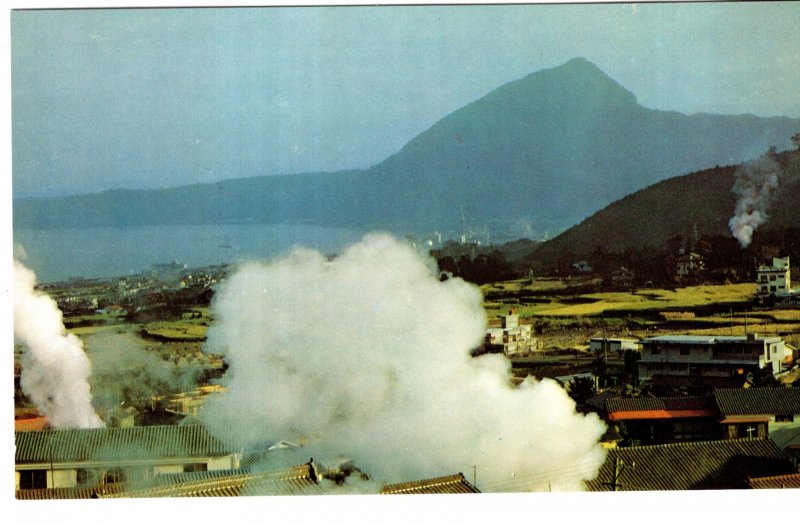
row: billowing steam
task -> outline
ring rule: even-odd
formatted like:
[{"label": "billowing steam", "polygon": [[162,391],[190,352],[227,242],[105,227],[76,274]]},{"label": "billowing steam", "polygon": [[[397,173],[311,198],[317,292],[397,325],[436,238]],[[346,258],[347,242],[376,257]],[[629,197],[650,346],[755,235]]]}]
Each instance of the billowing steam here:
[{"label": "billowing steam", "polygon": [[22,358],[21,386],[23,391],[36,405],[39,411],[47,417],[49,425],[57,429],[102,427],[103,423],[92,407],[88,378],[91,372],[91,364],[84,351],[80,340],[75,335],[67,333],[62,321],[62,314],[53,300],[45,294],[35,290],[36,277],[34,273],[15,259],[14,270],[14,330],[15,340],[21,342],[26,348]]},{"label": "billowing steam", "polygon": [[86,352],[92,364],[92,372],[90,383],[93,394],[93,405],[107,412],[121,406],[134,408],[141,412],[152,406],[154,398],[189,390],[196,386],[197,378],[201,371],[199,366],[176,366],[159,357],[157,353],[146,350],[136,339],[133,334],[98,332],[86,338]]},{"label": "billowing steam", "polygon": [[215,321],[210,329],[205,350],[224,353],[230,362],[228,392],[207,402],[202,416],[208,428],[221,438],[234,440],[244,447],[258,448],[285,439],[302,443],[315,460],[346,458],[377,482],[403,482],[463,472],[470,479],[477,473],[477,486],[485,491],[580,490],[584,479],[594,478],[605,456],[597,441],[606,428],[596,415],[577,415],[574,403],[555,382],[527,380],[519,387],[510,386],[508,360],[496,354],[471,359],[469,352],[483,340],[486,322],[479,289],[457,278],[441,282],[435,277],[435,261],[423,259],[411,248],[386,235],[369,235],[331,262],[315,251],[298,249],[282,259],[266,264],[252,263],[239,268],[218,290],[212,305]]},{"label": "billowing steam", "polygon": [[732,234],[739,242],[742,248],[746,248],[751,242],[755,229],[768,220],[767,210],[770,204],[772,191],[778,187],[778,178],[779,166],[775,160],[768,155],[764,156],[737,169],[735,182],[732,191],[737,195],[737,199],[734,216],[729,220],[729,227]]}]

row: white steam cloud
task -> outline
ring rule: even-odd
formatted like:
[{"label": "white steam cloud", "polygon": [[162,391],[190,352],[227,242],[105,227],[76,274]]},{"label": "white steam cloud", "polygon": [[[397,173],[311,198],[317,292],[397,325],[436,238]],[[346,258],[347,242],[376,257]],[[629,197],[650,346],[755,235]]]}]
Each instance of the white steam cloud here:
[{"label": "white steam cloud", "polygon": [[746,248],[751,242],[754,230],[769,219],[767,212],[770,204],[772,191],[778,187],[778,173],[780,168],[776,161],[767,154],[758,159],[743,166],[736,171],[734,184],[732,191],[737,195],[737,199],[734,216],[729,220],[729,227],[732,234],[739,242],[742,248]]},{"label": "white steam cloud", "polygon": [[80,340],[75,335],[67,333],[62,321],[62,314],[53,300],[45,294],[35,290],[36,277],[34,273],[15,259],[14,268],[14,330],[15,340],[23,344],[26,350],[22,358],[21,387],[23,391],[36,405],[39,411],[48,418],[49,426],[58,429],[103,427],[103,423],[92,407],[88,378],[91,372],[91,364],[84,351]]},{"label": "white steam cloud", "polygon": [[255,447],[285,439],[304,443],[316,461],[345,457],[376,481],[392,483],[463,472],[470,480],[476,466],[478,487],[485,491],[579,490],[595,476],[606,455],[597,442],[606,428],[597,416],[576,414],[574,403],[556,382],[527,380],[519,388],[510,385],[509,362],[499,354],[472,358],[468,353],[482,341],[487,323],[478,288],[459,279],[437,280],[434,260],[422,258],[411,248],[386,235],[369,235],[331,262],[315,251],[298,249],[282,259],[265,264],[253,263],[241,267],[218,289],[212,306],[215,320],[208,334],[207,351],[224,353],[230,363],[228,392],[207,402],[202,415],[208,428],[221,438],[234,440],[244,447]]}]

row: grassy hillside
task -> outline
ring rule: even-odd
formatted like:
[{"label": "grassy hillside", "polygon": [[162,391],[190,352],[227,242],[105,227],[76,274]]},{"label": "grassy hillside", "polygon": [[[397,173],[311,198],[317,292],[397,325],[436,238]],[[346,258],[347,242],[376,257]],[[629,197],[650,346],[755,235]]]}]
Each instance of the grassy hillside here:
[{"label": "grassy hillside", "polygon": [[[663,248],[669,239],[678,235],[689,237],[694,235],[695,228],[699,237],[717,235],[731,238],[728,223],[736,206],[736,196],[732,191],[736,173],[742,166],[724,166],[665,180],[617,201],[555,238],[541,245],[536,257],[554,257],[569,253],[582,256],[591,253],[599,248],[607,252],[620,252],[632,249]],[[777,155],[776,159],[781,168],[778,187],[774,192],[768,212],[770,219],[755,232],[754,240],[770,231],[800,227],[800,163],[800,151],[788,151]]]}]

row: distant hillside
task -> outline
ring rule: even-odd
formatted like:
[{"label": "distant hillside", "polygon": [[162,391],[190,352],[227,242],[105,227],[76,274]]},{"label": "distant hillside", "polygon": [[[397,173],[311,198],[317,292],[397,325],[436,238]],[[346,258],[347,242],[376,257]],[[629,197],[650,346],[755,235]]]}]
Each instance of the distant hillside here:
[{"label": "distant hillside", "polygon": [[[689,239],[696,231],[698,237],[718,235],[731,238],[728,222],[734,212],[737,198],[732,190],[737,172],[744,166],[726,166],[693,173],[665,180],[617,201],[551,240],[540,245],[535,256],[541,258],[554,258],[568,253],[585,256],[601,248],[606,253],[618,253],[628,250],[640,250],[648,248],[663,249],[669,239],[679,235]],[[788,151],[774,156],[779,167],[777,188],[772,193],[772,200],[767,212],[770,219],[756,230],[754,240],[767,231],[785,228],[800,228],[800,151]]]},{"label": "distant hillside", "polygon": [[229,223],[293,223],[387,229],[402,232],[461,229],[462,219],[467,228],[493,224],[531,222],[536,233],[560,231],[620,198],[661,180],[713,165],[729,165],[753,158],[772,145],[784,149],[790,146],[789,137],[800,130],[800,119],[699,114],[691,116],[641,107],[634,96],[585,59],[574,59],[556,68],[540,71],[505,85],[451,114],[409,142],[401,151],[368,170],[283,176],[268,176],[153,191],[120,190],[76,197],[14,201],[14,226],[42,228],[112,225]]}]

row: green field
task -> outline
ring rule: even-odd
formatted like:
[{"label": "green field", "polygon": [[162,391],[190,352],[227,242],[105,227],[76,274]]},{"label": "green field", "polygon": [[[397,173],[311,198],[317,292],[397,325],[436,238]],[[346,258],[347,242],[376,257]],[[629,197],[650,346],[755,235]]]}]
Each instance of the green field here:
[{"label": "green field", "polygon": [[[690,309],[708,306],[745,305],[751,301],[755,292],[755,284],[743,284],[687,287],[674,290],[656,289],[639,290],[631,292],[612,292],[572,294],[563,294],[571,285],[562,281],[535,281],[529,284],[523,280],[483,286],[484,296],[490,297],[503,296],[500,300],[487,299],[484,305],[490,319],[503,314],[510,308],[515,309],[521,318],[560,317],[578,317],[608,315],[608,313],[621,312],[626,314],[640,312],[655,312]],[[573,283],[572,288],[580,287]],[[541,302],[531,303],[533,299]]]}]

